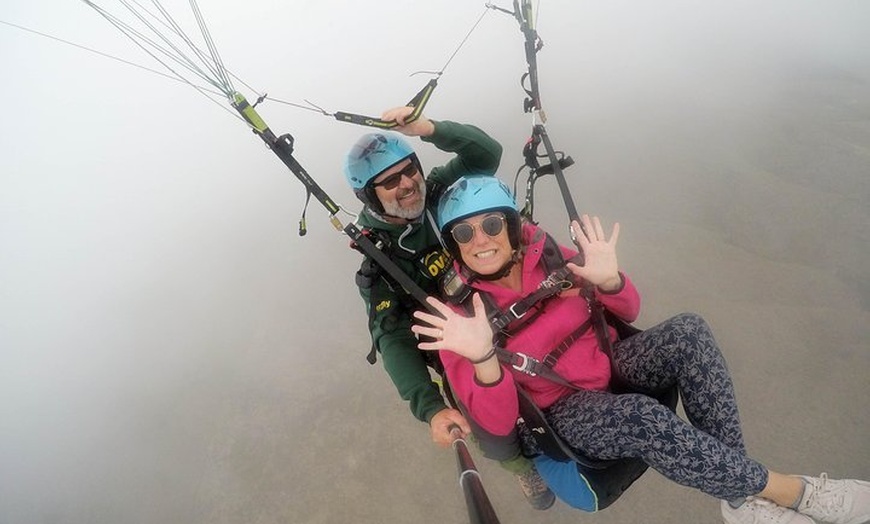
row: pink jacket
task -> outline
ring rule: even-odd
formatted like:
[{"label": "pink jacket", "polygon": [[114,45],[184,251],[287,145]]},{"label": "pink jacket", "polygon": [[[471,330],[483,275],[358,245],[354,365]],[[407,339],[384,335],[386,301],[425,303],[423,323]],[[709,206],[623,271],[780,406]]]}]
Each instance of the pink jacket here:
[{"label": "pink jacket", "polygon": [[[442,350],[440,354],[447,378],[457,399],[466,407],[470,416],[487,431],[495,435],[507,435],[514,427],[519,414],[516,385],[521,385],[539,407],[546,408],[563,396],[572,393],[572,389],[537,376],[533,377],[518,371],[509,366],[502,365],[503,376],[498,383],[483,386],[475,379],[473,365],[466,359],[449,350]],[[508,339],[506,347],[511,352],[519,352],[540,360],[585,321],[589,318],[586,300],[572,289],[549,301],[541,314],[514,336]],[[602,390],[607,388],[611,373],[609,358],[600,349],[593,330],[589,329],[559,359],[554,369],[565,379],[585,389]],[[518,300],[534,291],[547,276],[541,260],[545,237],[544,231],[536,226],[526,224],[523,229],[523,244],[527,246],[523,259],[522,294],[481,279],[471,284],[473,288],[489,293],[501,309],[505,309]],[[618,293],[607,294],[596,291],[596,296],[607,309],[628,322],[634,321],[639,313],[640,297],[632,283],[623,274],[624,286]],[[561,246],[565,260],[575,255],[576,251]]]}]

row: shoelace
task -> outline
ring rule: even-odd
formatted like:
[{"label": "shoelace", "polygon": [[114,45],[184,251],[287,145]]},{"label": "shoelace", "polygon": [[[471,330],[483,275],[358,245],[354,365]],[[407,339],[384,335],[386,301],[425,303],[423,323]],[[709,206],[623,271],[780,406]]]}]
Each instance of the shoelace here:
[{"label": "shoelace", "polygon": [[845,490],[836,490],[836,486],[832,486],[828,489],[829,480],[826,473],[822,473],[818,479],[810,479],[808,483],[812,490],[806,501],[805,507],[812,510],[819,509],[831,514],[842,513],[845,509]]}]

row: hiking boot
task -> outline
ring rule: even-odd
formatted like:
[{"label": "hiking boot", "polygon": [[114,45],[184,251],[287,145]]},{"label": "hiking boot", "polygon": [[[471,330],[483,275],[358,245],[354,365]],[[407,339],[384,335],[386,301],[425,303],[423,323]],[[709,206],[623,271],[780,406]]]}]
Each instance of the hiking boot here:
[{"label": "hiking boot", "polygon": [[735,509],[727,501],[721,501],[721,508],[723,519],[726,524],[815,524],[814,520],[793,510],[778,505],[766,499],[754,497],[748,497],[742,505]]},{"label": "hiking boot", "polygon": [[830,480],[825,472],[819,478],[807,477],[801,477],[807,482],[805,490],[797,509],[798,511],[815,519],[832,524],[858,524],[870,522],[870,482],[855,480]]},{"label": "hiking boot", "polygon": [[554,494],[549,488],[543,478],[541,477],[536,468],[533,467],[525,473],[515,475],[519,482],[522,491],[530,505],[537,510],[545,510],[551,507],[554,503],[556,498]]}]

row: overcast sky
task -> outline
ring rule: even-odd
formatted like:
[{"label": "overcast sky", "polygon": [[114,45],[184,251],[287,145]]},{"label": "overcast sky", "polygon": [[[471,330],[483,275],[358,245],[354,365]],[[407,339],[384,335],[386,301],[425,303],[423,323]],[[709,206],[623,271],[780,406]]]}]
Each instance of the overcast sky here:
[{"label": "overcast sky", "polygon": [[[0,489],[0,515],[30,515],[36,488],[58,471],[79,471],[85,463],[101,462],[106,471],[118,456],[95,452],[135,433],[155,435],[176,400],[187,406],[184,413],[208,410],[210,399],[254,359],[251,348],[282,347],[305,363],[311,348],[328,340],[365,349],[364,320],[350,277],[358,261],[313,200],[308,209],[308,236],[296,235],[305,195],[303,187],[241,122],[188,86],[0,23],[0,61],[5,99],[0,145]],[[583,178],[571,179],[580,208],[600,213],[636,232],[638,260],[657,257],[648,234],[657,221],[699,228],[725,244],[777,263],[794,262],[825,273],[846,294],[843,303],[868,311],[868,214],[870,149],[870,3],[856,0],[589,2],[547,0],[540,9],[542,95],[554,144],[577,158]],[[483,2],[445,0],[268,2],[211,0],[199,4],[227,68],[259,92],[300,104],[306,99],[326,109],[375,115],[410,99],[430,77],[413,72],[440,69],[484,10]],[[476,123],[506,145],[501,178],[511,181],[531,119],[521,111],[522,38],[512,17],[490,11],[446,70],[425,113],[434,118]],[[333,198],[354,212],[358,207],[341,174],[341,156],[363,129],[310,112],[267,101],[257,108],[275,132],[294,135],[297,158]],[[0,8],[0,19],[154,68],[160,68],[83,2],[6,0]],[[60,516],[74,514],[81,493],[61,490],[52,495]],[[207,425],[187,416],[170,437],[180,443]],[[541,214],[559,231],[563,214],[553,193]],[[194,31],[187,2],[165,2],[182,25]],[[424,165],[433,166],[447,158],[421,147]],[[791,205],[815,211],[798,219]],[[790,191],[787,201],[774,198],[781,186]],[[130,495],[113,502],[119,507],[135,503]],[[800,123],[831,125],[830,133]],[[148,478],[147,452],[139,471]],[[646,198],[620,199],[623,191]],[[253,101],[257,94],[235,83]]]}]

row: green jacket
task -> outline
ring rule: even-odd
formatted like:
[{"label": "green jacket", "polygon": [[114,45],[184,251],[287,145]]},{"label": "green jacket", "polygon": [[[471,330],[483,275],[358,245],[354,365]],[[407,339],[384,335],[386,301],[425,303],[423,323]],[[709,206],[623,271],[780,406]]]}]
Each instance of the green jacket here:
[{"label": "green jacket", "polygon": [[[429,295],[438,295],[438,277],[445,270],[450,268],[450,257],[442,248],[434,220],[438,198],[445,188],[463,175],[483,173],[495,175],[503,151],[501,145],[475,126],[447,121],[433,121],[435,128],[433,135],[421,139],[444,151],[457,154],[444,166],[433,168],[427,178],[426,210],[420,220],[406,225],[392,224],[381,221],[364,208],[357,223],[360,227],[388,236],[390,246],[384,252]],[[373,346],[380,354],[386,370],[403,399],[409,401],[411,412],[420,420],[428,423],[434,414],[447,407],[437,384],[433,383],[427,365],[427,359],[437,360],[437,354],[424,352],[417,348],[417,340],[409,328],[413,323],[412,312],[421,308],[411,296],[398,286],[391,285],[383,270],[372,277],[371,262],[367,258],[357,275],[357,283],[370,319],[370,328]]]}]

